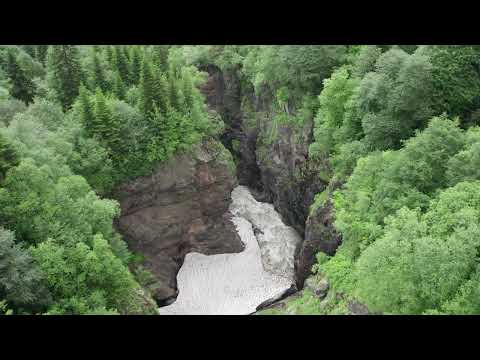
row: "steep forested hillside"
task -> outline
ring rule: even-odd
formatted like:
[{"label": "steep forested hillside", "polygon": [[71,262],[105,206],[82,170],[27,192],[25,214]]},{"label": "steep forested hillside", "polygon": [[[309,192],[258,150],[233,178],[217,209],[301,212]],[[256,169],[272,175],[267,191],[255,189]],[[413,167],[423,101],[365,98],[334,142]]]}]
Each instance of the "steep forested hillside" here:
[{"label": "steep forested hillside", "polygon": [[108,199],[109,192],[124,181],[150,172],[155,164],[169,158],[173,153],[184,151],[204,137],[212,135],[221,130],[221,122],[206,112],[196,84],[203,78],[195,68],[184,66],[179,56],[168,59],[168,46],[2,46],[0,50],[1,79],[0,124],[0,248],[0,297],[5,307],[17,313],[77,314],[120,313],[155,313],[155,306],[141,286],[149,274],[138,263],[112,225],[120,210],[117,202]]},{"label": "steep forested hillside", "polygon": [[[142,46],[0,45],[0,313],[29,314],[156,314],[155,281],[143,255],[129,247],[115,225],[122,212],[116,196],[121,185],[152,175],[161,165],[198,149],[197,145],[209,139],[220,140],[233,156],[239,184],[248,186],[259,200],[273,203],[285,222],[297,230],[303,241],[296,254],[295,269],[299,294],[266,312],[282,314],[349,314],[360,308],[367,313],[406,314],[480,314],[480,270],[478,266],[480,241],[480,54],[479,46],[427,45],[250,45]],[[207,189],[213,181],[199,168],[200,181]],[[187,192],[172,185],[177,201]]]}]

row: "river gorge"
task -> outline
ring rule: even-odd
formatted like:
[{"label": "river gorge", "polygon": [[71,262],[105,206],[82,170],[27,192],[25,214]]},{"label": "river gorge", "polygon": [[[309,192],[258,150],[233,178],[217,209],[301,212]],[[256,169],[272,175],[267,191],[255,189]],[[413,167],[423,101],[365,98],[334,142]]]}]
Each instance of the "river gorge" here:
[{"label": "river gorge", "polygon": [[234,215],[232,220],[245,247],[243,251],[239,253],[208,255],[193,252],[186,255],[184,262],[177,275],[178,297],[171,305],[160,308],[160,314],[189,315],[244,315],[254,313],[259,305],[270,299],[278,297],[287,292],[295,284],[294,267],[294,253],[301,241],[300,237],[294,229],[283,224],[281,217],[274,209],[273,205],[256,201],[246,186],[237,186],[232,193],[232,203],[229,210]]}]

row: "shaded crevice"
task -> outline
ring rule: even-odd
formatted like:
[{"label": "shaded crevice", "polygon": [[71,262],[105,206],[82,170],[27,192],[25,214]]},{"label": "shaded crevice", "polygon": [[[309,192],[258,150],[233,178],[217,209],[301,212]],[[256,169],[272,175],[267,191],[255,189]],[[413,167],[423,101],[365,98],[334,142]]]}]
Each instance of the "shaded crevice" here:
[{"label": "shaded crevice", "polygon": [[[342,238],[336,233],[333,223],[333,210],[331,206],[317,212],[309,219],[310,207],[317,193],[324,191],[327,185],[321,178],[318,165],[308,159],[308,146],[313,138],[313,121],[306,123],[303,129],[303,140],[299,140],[291,127],[278,128],[278,138],[271,144],[264,144],[264,134],[269,132],[269,121],[254,126],[246,126],[251,120],[242,111],[242,100],[248,101],[256,113],[269,113],[273,99],[268,90],[264,91],[265,96],[257,97],[250,88],[243,87],[237,75],[237,70],[224,71],[213,65],[199,67],[208,73],[208,81],[201,88],[209,108],[215,110],[222,118],[225,124],[225,130],[221,137],[221,141],[234,157],[236,164],[236,171],[239,184],[247,186],[257,201],[271,203],[281,216],[284,223],[296,229],[303,241],[296,254],[295,259],[296,280],[298,289],[303,288],[304,281],[311,273],[311,266],[316,262],[315,255],[319,250],[333,255]],[[266,158],[257,159],[257,147],[260,151],[258,155],[266,152]]]},{"label": "shaded crevice", "polygon": [[221,117],[225,125],[224,133],[221,135],[220,140],[225,147],[229,150],[233,157],[236,165],[236,173],[239,184],[249,187],[255,194],[259,194],[263,192],[264,188],[261,178],[261,172],[257,162],[256,149],[258,129],[247,129],[245,125],[245,117],[241,110],[242,93],[243,91],[240,81],[235,70],[223,73],[217,66],[211,64],[198,67],[200,70],[208,73],[208,79],[206,83],[202,85],[200,89],[205,97],[207,105],[211,109],[216,111]]}]

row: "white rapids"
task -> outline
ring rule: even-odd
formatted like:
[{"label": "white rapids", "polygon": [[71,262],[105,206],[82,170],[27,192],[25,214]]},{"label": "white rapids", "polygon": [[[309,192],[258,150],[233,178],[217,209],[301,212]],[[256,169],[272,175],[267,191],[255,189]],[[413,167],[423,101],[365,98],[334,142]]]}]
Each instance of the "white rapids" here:
[{"label": "white rapids", "polygon": [[[177,276],[179,294],[175,302],[158,310],[161,315],[241,315],[254,313],[258,305],[290,288],[294,281],[293,259],[296,246],[300,243],[301,239],[294,229],[283,224],[280,217],[271,204],[257,202],[246,186],[238,186],[233,190],[230,211],[234,216],[232,220],[242,241],[245,245],[245,250],[240,253],[211,255],[192,253],[186,255],[184,263]],[[253,230],[253,226],[260,231],[257,239]]]}]

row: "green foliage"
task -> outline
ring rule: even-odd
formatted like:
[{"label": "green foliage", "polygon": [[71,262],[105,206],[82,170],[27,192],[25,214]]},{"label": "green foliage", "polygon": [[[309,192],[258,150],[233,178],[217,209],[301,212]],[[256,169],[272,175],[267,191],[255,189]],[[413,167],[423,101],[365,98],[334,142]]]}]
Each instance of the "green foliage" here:
[{"label": "green foliage", "polygon": [[381,49],[374,45],[369,45],[367,46],[361,46],[357,54],[354,58],[353,76],[358,78],[362,78],[364,76],[369,72],[375,71],[375,64],[378,59],[381,55]]},{"label": "green foliage", "polygon": [[358,85],[358,80],[354,78],[350,78],[347,67],[342,67],[333,73],[329,79],[324,80],[324,87],[319,97],[320,107],[315,118],[315,123],[314,132],[315,142],[310,145],[309,155],[313,157],[327,156],[334,152],[335,145],[354,139],[342,136],[347,133],[354,133],[359,131],[350,131],[344,128],[344,125],[349,125],[345,120],[349,115],[349,100],[353,95]]},{"label": "green foliage", "polygon": [[448,160],[461,150],[466,137],[456,123],[445,118],[434,118],[427,129],[405,143],[404,149],[394,152],[374,153],[364,158],[359,159],[356,168],[346,184],[345,189],[335,194],[336,225],[344,237],[344,245],[350,248],[354,257],[380,234],[384,218],[392,214],[403,206],[425,208],[435,191],[446,186],[448,181],[446,175]]},{"label": "green foliage", "polygon": [[101,63],[98,55],[96,51],[95,51],[93,55],[93,65],[92,84],[92,88],[99,88],[104,92],[105,92],[109,89],[109,85],[107,81],[105,72]]},{"label": "green foliage", "polygon": [[321,305],[321,301],[313,294],[308,290],[304,290],[302,296],[294,299],[289,302],[287,308],[285,312],[288,314],[301,315],[323,315],[324,313]]},{"label": "green foliage", "polygon": [[331,258],[327,261],[322,264],[320,263],[318,267],[318,271],[324,275],[329,279],[332,289],[337,292],[344,293],[351,293],[354,287],[354,279],[352,279],[352,269],[354,264],[351,258],[347,256],[341,251],[338,251],[335,256]]},{"label": "green foliage", "polygon": [[79,53],[77,47],[73,45],[53,45],[49,47],[47,55],[47,69],[48,73],[47,78],[50,86],[55,92],[56,98],[65,110],[69,109],[74,102],[79,93],[79,88],[83,78],[82,68],[81,67],[79,57]]},{"label": "green foliage", "polygon": [[85,129],[90,136],[93,136],[94,131],[95,117],[93,106],[92,101],[91,103],[90,95],[88,91],[85,86],[81,86],[79,92],[78,103],[80,114],[81,121]]},{"label": "green foliage", "polygon": [[6,174],[9,169],[18,165],[18,158],[16,153],[10,143],[6,140],[4,136],[0,132],[0,183],[2,182]]},{"label": "green foliage", "polygon": [[310,207],[310,214],[312,214],[318,209],[324,206],[328,198],[329,193],[328,190],[325,190],[320,193],[317,193],[314,198],[314,200]]},{"label": "green foliage", "polygon": [[480,75],[478,71],[478,67],[480,63],[480,56],[479,49],[474,46],[452,45],[432,45],[430,46],[425,46],[419,50],[423,52],[429,57],[432,64],[432,68],[433,90],[431,94],[432,102],[437,114],[445,112],[451,116],[461,116],[467,120],[470,112],[480,107]]},{"label": "green foliage", "polygon": [[339,65],[343,61],[346,54],[346,46],[322,45],[314,45],[306,46],[294,45],[284,46],[270,45],[268,46],[260,46],[251,48],[245,57],[243,62],[245,75],[250,79],[258,92],[263,86],[267,85],[274,90],[278,89],[284,86],[291,90],[293,98],[305,93],[317,93],[321,88],[323,79],[327,78],[334,67]]},{"label": "green foliage", "polygon": [[36,45],[35,54],[36,59],[41,62],[42,65],[45,65],[47,55],[48,51],[49,45]]},{"label": "green foliage", "polygon": [[6,68],[6,74],[10,81],[11,87],[9,91],[12,96],[26,103],[27,105],[33,101],[33,97],[35,92],[35,88],[34,84],[31,79],[27,75],[22,67],[18,64],[16,56],[12,52],[8,52],[7,60],[5,68]]},{"label": "green foliage", "polygon": [[454,185],[460,181],[473,180],[480,180],[480,130],[478,127],[470,128],[466,135],[467,139],[466,144],[463,150],[459,152],[448,161],[446,174],[448,185]]},{"label": "green foliage", "polygon": [[154,62],[158,67],[160,71],[160,72],[165,73],[168,71],[169,67],[169,63],[168,59],[169,55],[169,50],[170,46],[168,45],[156,45],[152,46],[152,58]]},{"label": "green foliage", "polygon": [[124,100],[126,95],[126,89],[123,81],[119,73],[117,71],[114,77],[113,89],[113,92],[116,97],[121,100]]},{"label": "green foliage", "polygon": [[95,96],[95,122],[92,130],[94,135],[110,152],[113,161],[117,163],[117,159],[121,154],[124,146],[123,139],[121,135],[121,128],[117,118],[113,114],[110,106],[108,106],[107,101],[100,89],[97,89]]},{"label": "green foliage", "polygon": [[113,218],[119,215],[118,204],[112,200],[102,200],[97,197],[83,177],[76,175],[62,177],[55,179],[50,175],[48,166],[36,167],[31,159],[25,159],[17,168],[12,168],[4,182],[4,187],[0,191],[1,215],[8,227],[15,230],[19,240],[34,244],[39,243],[50,237],[54,238],[63,243],[72,243],[81,239],[88,243],[95,233],[100,233],[109,240],[113,234],[111,226]]},{"label": "green foliage", "polygon": [[427,57],[417,53],[410,55],[399,49],[391,49],[380,56],[375,65],[377,71],[366,74],[360,84],[358,98],[362,128],[365,135],[365,140],[372,148],[381,149],[398,148],[403,140],[413,135],[415,129],[423,128],[431,114],[431,66]]},{"label": "green foliage", "polygon": [[24,112],[27,109],[24,102],[16,99],[7,99],[0,101],[0,122],[7,126],[12,120],[15,114]]},{"label": "green foliage", "polygon": [[153,111],[156,98],[156,86],[152,68],[150,62],[145,57],[142,66],[140,80],[140,84],[139,86],[141,95],[140,96],[140,102],[139,107],[142,113],[146,117],[150,117]]},{"label": "green foliage", "polygon": [[13,311],[10,309],[9,309],[5,300],[1,300],[0,303],[0,315],[13,315]]},{"label": "green foliage", "polygon": [[334,173],[334,178],[338,180],[347,179],[351,175],[357,164],[358,159],[368,154],[369,150],[367,146],[364,142],[358,140],[345,143],[339,146],[336,154],[332,156],[331,161]]},{"label": "green foliage", "polygon": [[[249,130],[260,127],[257,156],[268,161],[268,144],[276,142],[279,131],[292,130],[298,145],[309,140],[310,123],[314,121],[313,143],[309,144],[309,161],[318,165],[324,182],[346,184],[333,195],[337,230],[342,234],[343,244],[334,257],[319,256],[315,271],[332,283],[327,301],[321,302],[308,292],[287,304],[287,313],[347,313],[347,299],[357,297],[374,311],[390,313],[438,314],[479,313],[477,250],[479,206],[480,131],[476,128],[462,130],[480,121],[478,46],[342,46],[324,45],[258,46],[218,45],[174,46],[164,45],[142,46],[0,45],[0,225],[9,230],[0,229],[0,265],[9,271],[0,271],[0,312],[66,314],[116,314],[144,312],[146,306],[139,283],[154,292],[157,285],[148,272],[137,266],[134,277],[127,269],[133,258],[121,237],[113,231],[112,221],[120,213],[117,202],[99,198],[129,179],[146,174],[178,152],[192,151],[197,143],[223,132],[223,124],[217,115],[207,112],[198,87],[208,76],[196,70],[217,67],[226,77],[239,79],[243,95],[242,106]],[[329,190],[317,195],[310,210],[322,207],[330,195]],[[46,291],[44,283],[53,297],[51,303],[34,291]],[[233,168],[231,157],[223,148],[221,158]],[[441,113],[460,117],[453,122]]]},{"label": "green foliage", "polygon": [[50,295],[45,285],[43,275],[38,266],[34,261],[27,250],[15,243],[15,237],[13,232],[4,229],[0,227],[0,298],[5,299],[9,306],[16,310],[21,312],[26,310],[35,311],[39,311],[50,303]]},{"label": "green foliage", "polygon": [[90,245],[80,242],[70,246],[63,246],[49,239],[31,250],[45,275],[55,303],[48,313],[53,314],[81,314],[102,313],[115,314],[116,310],[122,313],[129,313],[137,306],[131,301],[135,301],[135,293],[138,289],[138,285],[129,271],[113,253],[109,244],[101,235],[97,234]]},{"label": "green foliage", "polygon": [[133,47],[132,48],[132,52],[130,66],[130,72],[131,76],[132,84],[137,85],[140,81],[142,62],[143,61],[142,57],[142,53],[139,47],[135,46]]},{"label": "green foliage", "polygon": [[129,64],[129,60],[127,56],[126,47],[115,45],[113,51],[113,62],[124,83],[128,85],[132,84],[131,80]]},{"label": "green foliage", "polygon": [[355,168],[344,188],[334,194],[336,229],[342,233],[343,241],[335,256],[329,259],[319,258],[314,268],[327,276],[333,289],[348,296],[357,298],[367,305],[370,311],[395,314],[474,313],[480,311],[474,296],[477,256],[480,208],[478,176],[475,167],[475,152],[480,139],[480,132],[476,127],[464,132],[459,128],[458,121],[452,121],[443,116],[432,119],[426,129],[404,143],[404,147],[397,151],[376,152],[359,159]]},{"label": "green foliage", "polygon": [[[453,302],[465,301],[465,292],[472,288],[471,277],[476,271],[478,260],[476,250],[480,244],[480,229],[477,224],[480,214],[480,202],[478,196],[480,183],[476,182],[470,183],[464,182],[442,192],[431,202],[429,210],[422,216],[415,211],[403,208],[394,217],[390,217],[386,223],[385,235],[379,239],[362,254],[357,264],[358,294],[372,309],[395,313],[418,314],[428,310],[442,310],[442,306],[457,297],[457,293],[460,289],[462,300],[457,299]],[[463,310],[471,309],[476,313],[479,309],[476,298],[473,303],[466,306]]]}]

